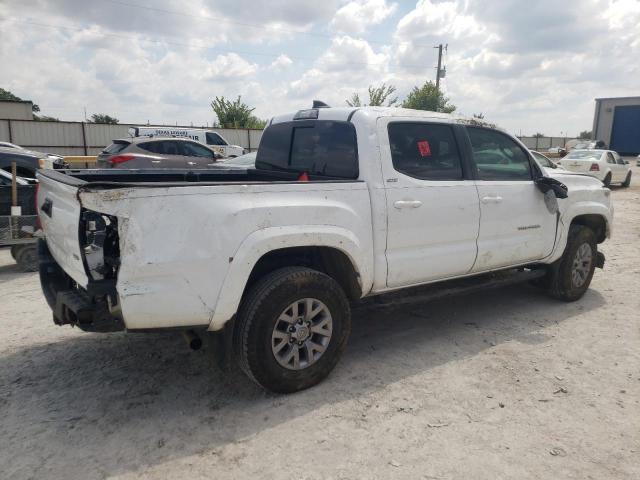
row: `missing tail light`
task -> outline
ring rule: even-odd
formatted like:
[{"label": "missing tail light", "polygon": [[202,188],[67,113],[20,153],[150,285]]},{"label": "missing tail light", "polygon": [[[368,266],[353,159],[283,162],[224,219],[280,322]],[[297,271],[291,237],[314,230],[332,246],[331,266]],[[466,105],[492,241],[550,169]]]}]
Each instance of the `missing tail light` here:
[{"label": "missing tail light", "polygon": [[596,163],[592,163],[590,169],[590,171],[599,171],[600,169],[598,164]]},{"label": "missing tail light", "polygon": [[82,214],[82,218],[80,235],[82,251],[84,256],[85,268],[93,280],[116,279],[120,258],[117,217],[92,211],[84,210]]}]

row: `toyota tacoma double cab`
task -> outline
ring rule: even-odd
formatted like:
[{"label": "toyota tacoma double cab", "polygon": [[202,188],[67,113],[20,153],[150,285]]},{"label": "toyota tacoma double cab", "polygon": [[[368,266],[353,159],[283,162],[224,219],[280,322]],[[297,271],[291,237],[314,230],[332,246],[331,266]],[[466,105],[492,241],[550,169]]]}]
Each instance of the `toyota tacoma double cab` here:
[{"label": "toyota tacoma double cab", "polygon": [[314,386],[332,371],[345,348],[351,329],[351,306],[360,303],[406,302],[468,289],[526,280],[547,289],[552,296],[571,302],[583,296],[597,267],[605,263],[597,246],[610,236],[613,211],[609,190],[599,180],[583,175],[542,172],[523,143],[499,129],[446,114],[397,108],[328,108],[316,103],[313,108],[274,117],[263,133],[254,168],[216,166],[206,170],[77,170],[40,172],[39,213],[46,238],[40,245],[40,276],[43,290],[57,325],[69,324],[92,332],[180,329],[195,341],[206,331],[216,332],[217,344],[259,385],[276,392],[291,392]]}]

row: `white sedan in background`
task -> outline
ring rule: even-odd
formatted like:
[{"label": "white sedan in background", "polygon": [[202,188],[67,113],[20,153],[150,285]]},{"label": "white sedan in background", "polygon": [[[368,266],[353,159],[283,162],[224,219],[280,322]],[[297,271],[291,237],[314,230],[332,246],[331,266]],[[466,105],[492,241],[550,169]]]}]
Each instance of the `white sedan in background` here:
[{"label": "white sedan in background", "polygon": [[629,187],[631,180],[631,169],[627,161],[626,161],[615,152],[610,150],[583,150],[574,150],[559,161],[559,165],[570,171],[589,175],[599,179],[607,186],[613,183],[619,183],[624,187]]}]

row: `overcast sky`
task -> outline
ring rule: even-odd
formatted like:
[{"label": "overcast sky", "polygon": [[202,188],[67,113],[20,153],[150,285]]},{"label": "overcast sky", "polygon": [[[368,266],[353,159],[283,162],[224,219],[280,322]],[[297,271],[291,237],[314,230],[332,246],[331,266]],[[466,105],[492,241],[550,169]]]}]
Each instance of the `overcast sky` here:
[{"label": "overcast sky", "polygon": [[41,105],[42,113],[66,120],[82,120],[85,106],[88,113],[108,113],[127,123],[150,123],[209,124],[216,119],[209,105],[214,96],[242,97],[261,118],[310,106],[313,99],[321,99],[333,106],[343,106],[352,92],[366,93],[367,85],[385,82],[396,86],[401,100],[415,86],[435,77],[438,43],[449,44],[445,60],[447,75],[441,85],[461,114],[484,113],[485,117],[514,133],[574,134],[591,129],[595,97],[640,95],[640,0],[524,0],[447,1],[427,0],[417,2],[381,0],[216,0],[154,0],[0,0],[0,86]]}]

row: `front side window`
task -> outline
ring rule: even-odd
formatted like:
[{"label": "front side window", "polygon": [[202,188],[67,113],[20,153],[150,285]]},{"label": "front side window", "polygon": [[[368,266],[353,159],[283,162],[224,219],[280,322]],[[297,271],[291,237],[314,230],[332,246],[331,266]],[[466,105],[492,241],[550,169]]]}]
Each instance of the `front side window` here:
[{"label": "front side window", "polygon": [[503,133],[485,128],[466,127],[472,147],[473,157],[477,170],[479,180],[515,180],[532,180],[531,168],[528,155],[524,151],[516,142]]},{"label": "front side window", "polygon": [[393,165],[396,171],[415,178],[426,180],[459,180],[463,178],[463,174],[459,150],[454,135],[453,128],[449,125],[422,123],[397,122],[389,124],[388,129],[390,146]]},{"label": "front side window", "polygon": [[214,132],[206,132],[206,142],[208,145],[212,145],[223,146],[228,144],[223,140],[221,136]]},{"label": "front side window", "polygon": [[537,152],[533,151],[531,153],[540,166],[548,168],[556,168],[556,165],[549,159],[545,156]]},{"label": "front side window", "polygon": [[209,149],[197,143],[189,142],[180,142],[180,146],[182,147],[182,155],[188,156],[201,157],[206,157],[213,158],[213,153]]},{"label": "front side window", "polygon": [[610,164],[614,164],[616,163],[614,158],[612,154],[609,152],[607,152],[607,163]]}]

